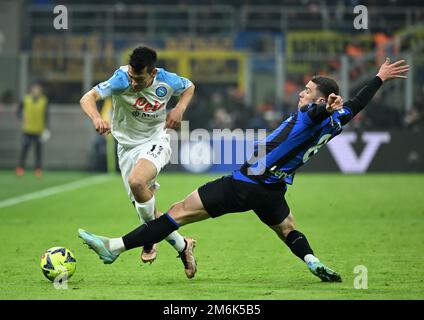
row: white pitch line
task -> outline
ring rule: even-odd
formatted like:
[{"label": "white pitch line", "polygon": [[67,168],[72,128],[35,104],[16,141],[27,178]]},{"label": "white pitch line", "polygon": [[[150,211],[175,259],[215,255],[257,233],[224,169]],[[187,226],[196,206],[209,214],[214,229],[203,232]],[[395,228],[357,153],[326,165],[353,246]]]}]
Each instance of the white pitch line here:
[{"label": "white pitch line", "polygon": [[8,207],[25,202],[46,197],[60,193],[77,189],[87,186],[104,182],[112,177],[109,175],[95,175],[97,176],[87,178],[82,180],[76,181],[61,185],[53,187],[48,188],[43,190],[20,196],[7,199],[0,202],[0,208]]}]

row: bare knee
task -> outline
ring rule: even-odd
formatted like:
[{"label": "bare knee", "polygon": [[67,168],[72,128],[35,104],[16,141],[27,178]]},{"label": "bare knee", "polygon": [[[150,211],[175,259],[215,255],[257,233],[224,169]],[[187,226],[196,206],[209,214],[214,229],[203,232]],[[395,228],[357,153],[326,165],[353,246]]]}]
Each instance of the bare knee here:
[{"label": "bare knee", "polygon": [[271,227],[277,234],[282,240],[285,240],[289,233],[295,230],[297,230],[296,229],[293,217],[291,213],[280,223],[280,224],[272,226]]},{"label": "bare knee", "polygon": [[282,230],[282,234],[285,240],[287,238],[288,234],[296,229],[295,225],[293,221],[294,220],[289,220],[285,222],[283,220]]},{"label": "bare knee", "polygon": [[146,202],[146,201],[150,200],[151,196],[151,192],[149,189],[147,180],[139,177],[130,177],[128,181],[128,183],[136,201],[140,203]]}]

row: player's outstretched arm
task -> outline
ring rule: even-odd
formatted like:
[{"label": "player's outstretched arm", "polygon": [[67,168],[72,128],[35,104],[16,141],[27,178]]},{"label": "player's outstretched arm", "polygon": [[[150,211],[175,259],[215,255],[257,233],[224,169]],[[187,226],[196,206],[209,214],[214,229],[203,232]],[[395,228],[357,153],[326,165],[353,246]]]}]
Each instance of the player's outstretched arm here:
[{"label": "player's outstretched arm", "polygon": [[405,75],[409,70],[410,65],[405,65],[405,60],[400,60],[392,64],[390,63],[390,59],[386,57],[386,61],[381,66],[377,75],[383,82],[394,79],[405,79],[408,77]]},{"label": "player's outstretched arm", "polygon": [[405,65],[405,60],[401,60],[394,63],[391,63],[389,58],[386,58],[386,60],[381,66],[376,76],[367,83],[351,100],[347,101],[345,105],[350,109],[351,113],[346,116],[341,118],[343,125],[347,123],[369,103],[384,82],[394,79],[406,79],[406,74],[409,70],[409,65]]},{"label": "player's outstretched arm", "polygon": [[109,123],[107,121],[103,120],[100,114],[97,109],[96,102],[101,99],[100,94],[94,89],[89,90],[80,100],[80,105],[84,111],[92,121],[94,126],[96,130],[99,134],[109,134],[111,131]]}]

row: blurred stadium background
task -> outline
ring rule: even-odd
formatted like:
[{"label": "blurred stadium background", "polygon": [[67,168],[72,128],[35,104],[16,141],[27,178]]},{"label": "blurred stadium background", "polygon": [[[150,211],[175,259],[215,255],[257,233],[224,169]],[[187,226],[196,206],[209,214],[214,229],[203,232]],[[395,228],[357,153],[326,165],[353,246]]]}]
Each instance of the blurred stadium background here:
[{"label": "blurred stadium background", "polygon": [[[185,118],[190,124],[190,129],[201,128],[265,128],[271,131],[286,116],[296,108],[297,96],[311,75],[318,74],[332,75],[340,82],[342,96],[347,100],[375,73],[377,67],[385,57],[405,58],[412,67],[409,79],[392,83],[384,87],[364,113],[357,117],[348,129],[355,132],[353,147],[360,153],[367,141],[360,140],[362,132],[379,131],[390,132],[390,142],[382,144],[367,167],[358,171],[424,171],[422,139],[424,123],[424,6],[422,1],[367,1],[368,17],[368,30],[356,30],[353,26],[355,0],[249,1],[166,0],[124,1],[107,0],[103,1],[0,0],[0,168],[13,169],[17,164],[21,139],[20,124],[16,116],[16,109],[32,82],[41,82],[51,105],[51,140],[45,144],[44,169],[53,169],[105,171],[107,167],[105,155],[107,151],[102,136],[97,138],[90,122],[80,110],[79,100],[83,93],[96,84],[110,77],[117,67],[126,63],[125,58],[129,50],[140,44],[150,45],[159,51],[159,65],[192,79],[198,85],[194,100]],[[325,150],[324,155],[313,160],[305,169],[313,171],[344,171]],[[68,11],[68,30],[55,30],[53,7],[59,4],[65,5]],[[198,170],[213,171],[228,171],[229,166],[211,166]],[[169,165],[166,170],[188,170],[179,166]]]},{"label": "blurred stadium background", "polygon": [[[423,253],[424,91],[424,4],[422,0],[374,0],[360,3],[356,0],[126,0],[72,0],[0,0],[0,233],[0,257],[0,299],[323,299],[423,299]],[[372,76],[387,55],[393,60],[405,58],[412,67],[407,81],[394,81],[385,85],[367,108],[350,123],[343,134],[335,139],[301,170],[315,173],[297,175],[294,188],[288,189],[287,198],[295,213],[299,227],[307,234],[319,257],[342,273],[343,284],[322,284],[263,226],[254,214],[231,215],[215,220],[184,227],[182,232],[199,240],[196,254],[200,262],[198,276],[188,283],[172,250],[167,244],[159,244],[160,257],[152,267],[139,267],[139,252],[131,251],[112,266],[103,266],[94,255],[83,247],[76,235],[77,227],[111,235],[123,234],[139,223],[118,174],[97,174],[116,171],[113,139],[98,135],[78,104],[83,93],[111,76],[116,68],[125,63],[128,51],[142,43],[158,50],[160,66],[187,77],[196,84],[195,97],[185,115],[191,129],[232,129],[223,139],[232,145],[245,137],[234,129],[273,129],[296,108],[298,94],[313,74],[326,74],[338,79],[345,101]],[[21,145],[21,124],[16,115],[19,104],[34,81],[41,83],[50,102],[50,139],[45,144],[42,179],[32,176],[33,150],[27,160],[28,175],[20,178],[14,177]],[[238,166],[234,147],[229,162],[206,165],[169,164],[159,178],[161,189],[157,197],[158,208],[163,210],[198,186]],[[70,281],[71,290],[55,290],[39,271],[38,258],[45,249],[58,245],[65,246],[74,251],[78,261],[77,273]],[[369,290],[355,290],[352,270],[358,265],[365,265],[370,271]],[[58,4],[67,6],[68,30],[55,30],[53,8]],[[354,7],[359,4],[367,5],[369,29],[356,31]],[[197,161],[209,153],[210,147],[204,144],[191,147]],[[110,109],[110,100],[97,105],[106,115]],[[186,141],[176,137],[176,156]]]}]

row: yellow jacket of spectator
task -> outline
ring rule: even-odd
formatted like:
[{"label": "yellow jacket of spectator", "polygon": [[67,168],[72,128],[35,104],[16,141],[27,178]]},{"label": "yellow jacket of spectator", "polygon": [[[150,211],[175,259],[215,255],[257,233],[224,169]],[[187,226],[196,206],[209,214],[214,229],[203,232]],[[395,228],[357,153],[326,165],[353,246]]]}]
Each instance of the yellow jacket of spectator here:
[{"label": "yellow jacket of spectator", "polygon": [[45,128],[46,124],[46,111],[48,103],[48,100],[46,96],[42,95],[35,100],[31,95],[27,95],[24,99],[23,104],[23,129],[24,133],[31,134],[41,134]]}]

